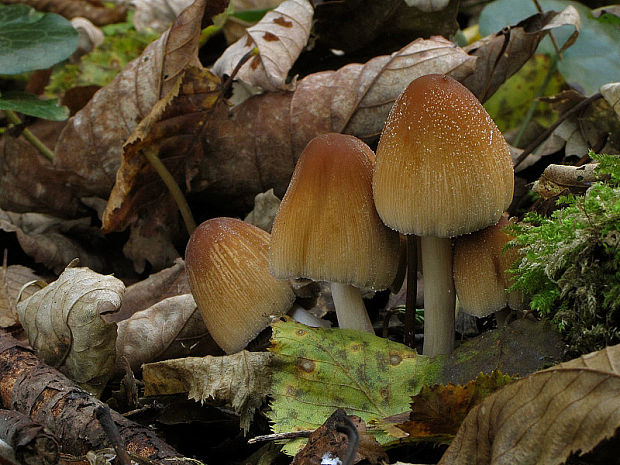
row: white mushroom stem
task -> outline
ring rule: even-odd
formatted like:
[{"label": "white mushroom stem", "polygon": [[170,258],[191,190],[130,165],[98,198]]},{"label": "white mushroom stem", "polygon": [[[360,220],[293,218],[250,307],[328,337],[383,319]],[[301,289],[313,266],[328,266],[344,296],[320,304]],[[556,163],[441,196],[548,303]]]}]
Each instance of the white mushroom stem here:
[{"label": "white mushroom stem", "polygon": [[337,316],[339,327],[343,329],[352,329],[369,332],[374,334],[374,330],[371,322],[369,318],[359,289],[351,285],[333,282],[331,284],[331,291]]},{"label": "white mushroom stem", "polygon": [[330,321],[320,319],[302,307],[298,304],[294,304],[291,309],[288,313],[294,320],[298,322],[306,325],[310,327],[321,327],[326,328],[330,327]]},{"label": "white mushroom stem", "polygon": [[424,282],[424,340],[423,351],[424,355],[432,356],[440,354],[449,354],[453,350],[454,344],[455,312],[455,294],[452,270],[452,253],[451,242],[449,238],[441,238],[422,236],[421,241],[421,246]]}]

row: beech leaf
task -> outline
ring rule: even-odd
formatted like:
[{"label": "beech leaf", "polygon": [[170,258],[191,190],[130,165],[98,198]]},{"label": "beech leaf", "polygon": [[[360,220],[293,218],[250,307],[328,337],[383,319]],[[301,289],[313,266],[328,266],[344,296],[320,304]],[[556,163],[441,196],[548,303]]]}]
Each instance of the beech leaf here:
[{"label": "beech leaf", "polygon": [[256,47],[258,51],[258,55],[252,58],[240,68],[237,78],[249,84],[260,87],[268,91],[291,90],[295,85],[286,83],[288,72],[307,43],[313,19],[313,8],[308,0],[286,0],[276,8],[266,13],[264,17],[255,25],[246,30],[246,35],[228,47],[214,65],[212,70],[219,76],[230,75],[243,56]]},{"label": "beech leaf", "polygon": [[488,397],[470,412],[461,426],[455,438],[441,459],[440,464],[458,465],[519,463],[520,465],[539,464],[553,465],[563,463],[573,454],[584,455],[596,447],[602,441],[613,436],[620,425],[620,345],[616,345],[533,374],[506,387]]},{"label": "beech leaf", "polygon": [[138,371],[143,363],[164,359],[183,357],[193,355],[203,355],[206,349],[212,353],[220,353],[219,348],[209,335],[191,293],[166,298],[148,308],[135,313],[129,318],[118,323],[118,336],[116,340],[116,373],[123,373],[125,366],[121,358],[125,357],[133,371]]},{"label": "beech leaf", "polygon": [[217,357],[208,356],[200,358],[192,357],[147,364],[143,368],[143,375],[146,396],[174,394],[189,392],[189,398],[202,402],[212,399],[231,405],[235,412],[241,415],[240,426],[246,432],[248,431],[254,412],[263,402],[269,391],[270,377],[269,362],[272,354],[261,352],[249,352],[245,350],[235,354]]},{"label": "beech leaf", "polygon": [[32,269],[19,265],[11,265],[5,268],[0,268],[0,328],[6,328],[18,324],[17,312],[16,307],[18,294],[22,301],[29,297],[37,291],[38,287],[34,285],[22,288],[25,284],[42,280]]},{"label": "beech leaf", "polygon": [[102,318],[103,314],[118,311],[125,287],[121,281],[111,276],[100,275],[87,268],[73,268],[69,267],[59,276],[57,280],[17,305],[19,319],[27,334],[30,344],[41,359],[46,363],[58,369],[84,388],[100,394],[111,375],[115,359],[115,342],[117,331],[116,324],[108,324]]}]

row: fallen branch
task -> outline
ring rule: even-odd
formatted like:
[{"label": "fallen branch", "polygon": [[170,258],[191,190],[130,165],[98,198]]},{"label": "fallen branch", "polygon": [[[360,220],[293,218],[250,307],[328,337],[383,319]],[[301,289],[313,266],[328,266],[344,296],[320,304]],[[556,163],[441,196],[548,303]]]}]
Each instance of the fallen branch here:
[{"label": "fallen branch", "polygon": [[[5,332],[0,329],[0,407],[18,411],[30,417],[30,419],[45,426],[60,439],[62,452],[74,455],[84,455],[87,451],[102,449],[111,446],[107,437],[95,416],[94,411],[104,404],[80,388],[58,371],[44,364],[33,353]],[[151,430],[127,419],[115,411],[111,411],[111,416],[119,431],[127,451],[137,456],[171,465],[186,463],[197,464],[195,460],[183,457],[169,445],[163,441]]]},{"label": "fallen branch", "polygon": [[33,465],[52,465],[58,463],[59,455],[59,449],[58,440],[48,431],[41,425],[33,422],[26,416],[18,412],[10,410],[0,410],[0,439],[4,441],[13,448],[15,457],[20,464]]}]

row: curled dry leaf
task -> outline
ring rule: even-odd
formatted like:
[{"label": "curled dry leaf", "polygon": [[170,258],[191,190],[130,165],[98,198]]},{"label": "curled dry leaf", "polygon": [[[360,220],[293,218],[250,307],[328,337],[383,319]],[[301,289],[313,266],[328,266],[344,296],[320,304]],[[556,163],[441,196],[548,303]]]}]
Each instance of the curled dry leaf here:
[{"label": "curled dry leaf", "polygon": [[187,8],[192,2],[192,0],[133,0],[134,11],[133,20],[134,27],[139,31],[147,29],[152,29],[158,31],[164,31],[169,27],[185,8]]},{"label": "curled dry leaf", "polygon": [[[14,232],[23,251],[35,260],[58,273],[62,271],[67,264],[77,257],[84,264],[93,269],[102,270],[107,267],[105,259],[98,254],[97,248],[105,244],[105,240],[98,228],[92,227],[90,218],[82,218],[71,220],[67,220],[37,213],[27,213],[19,214],[0,210],[0,230],[8,232]],[[88,242],[82,239],[88,237]]]},{"label": "curled dry leaf", "polygon": [[237,78],[254,86],[258,86],[268,91],[290,90],[295,86],[286,82],[289,71],[308,41],[313,17],[313,8],[308,0],[286,0],[276,8],[266,13],[264,17],[255,25],[246,30],[246,35],[230,46],[226,50],[213,66],[214,73],[221,77],[231,74],[244,55],[256,48],[259,52],[238,70]]},{"label": "curled dry leaf", "polygon": [[57,280],[19,304],[17,308],[20,321],[26,332],[30,343],[39,357],[91,392],[101,392],[110,376],[115,363],[115,342],[117,331],[116,324],[107,324],[100,315],[118,311],[125,287],[121,281],[111,276],[100,275],[87,268],[66,268]]},{"label": "curled dry leaf", "polygon": [[22,289],[22,286],[30,282],[42,280],[39,276],[35,274],[33,270],[24,266],[18,265],[12,265],[5,268],[0,268],[0,328],[6,328],[18,324],[17,312],[16,308],[17,302],[17,297],[21,294],[21,300],[28,298],[38,290],[38,286],[28,286]]},{"label": "curled dry leaf", "polygon": [[167,298],[144,310],[135,313],[129,318],[118,323],[118,336],[116,342],[116,373],[124,373],[124,364],[121,357],[126,358],[133,371],[139,371],[141,364],[165,359],[210,354],[220,354],[221,350],[209,335],[191,294],[184,294]]},{"label": "curled dry leaf", "polygon": [[616,345],[531,375],[508,386],[487,398],[469,413],[439,464],[464,464],[473,465],[518,463],[522,465],[537,464],[555,465],[565,462],[571,454],[585,455],[604,440],[613,436],[620,425],[620,345]]},{"label": "curled dry leaf", "polygon": [[164,96],[176,85],[179,77],[188,65],[199,65],[197,50],[206,4],[209,3],[208,13],[216,13],[223,0],[214,2],[197,0],[179,16],[171,28],[145,49],[141,56],[134,60],[107,86],[100,90],[82,110],[69,120],[58,141],[55,152],[55,166],[72,172],[80,178],[71,183],[84,195],[96,195],[106,199],[114,183],[120,163],[122,145],[144,117],[150,113],[156,102]]},{"label": "curled dry leaf", "polygon": [[146,396],[171,394],[189,392],[189,398],[205,403],[209,398],[230,404],[235,411],[241,415],[240,426],[247,432],[255,410],[260,407],[268,393],[271,380],[269,364],[271,354],[264,352],[254,352],[242,351],[232,355],[216,357],[208,356],[200,358],[192,357],[147,364],[143,368],[143,375]]},{"label": "curled dry leaf", "polygon": [[603,97],[607,102],[613,109],[618,117],[620,117],[620,82],[616,82],[610,83],[601,86],[600,91]]}]

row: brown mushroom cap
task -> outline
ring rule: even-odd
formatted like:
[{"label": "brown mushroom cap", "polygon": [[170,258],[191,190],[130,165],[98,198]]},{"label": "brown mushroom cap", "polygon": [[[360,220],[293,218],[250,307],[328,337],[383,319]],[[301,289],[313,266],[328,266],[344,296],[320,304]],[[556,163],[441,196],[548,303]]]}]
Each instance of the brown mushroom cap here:
[{"label": "brown mushroom cap", "polygon": [[411,82],[394,104],[384,127],[378,147],[373,182],[374,199],[378,212],[385,224],[405,234],[415,234],[420,236],[451,237],[474,231],[495,223],[512,200],[514,178],[512,161],[508,147],[500,131],[475,96],[459,82],[447,76],[434,74],[423,76]]},{"label": "brown mushroom cap", "polygon": [[308,143],[298,161],[273,225],[269,257],[271,272],[278,278],[302,277],[317,280],[349,284],[359,288],[385,289],[393,282],[397,270],[399,247],[399,235],[385,226],[381,221],[374,207],[371,188],[373,152],[365,143],[352,136],[332,133],[318,136]]},{"label": "brown mushroom cap", "polygon": [[[497,224],[476,232],[458,237],[455,241],[454,256],[454,280],[456,292],[463,309],[466,313],[479,317],[483,317],[497,311],[501,310],[510,304],[515,305],[522,300],[519,292],[506,293],[506,289],[512,285],[512,277],[507,271],[518,258],[518,250],[510,247],[504,251],[504,247],[513,238],[503,231],[509,223],[505,217],[501,217]],[[518,305],[516,309],[522,309]]]},{"label": "brown mushroom cap", "polygon": [[268,315],[283,314],[287,312],[295,298],[293,291],[288,282],[275,279],[270,273],[267,255],[270,238],[268,233],[252,225],[233,218],[216,218],[203,222],[192,234],[186,248],[186,267],[192,292],[211,336],[226,353],[231,354],[241,350],[269,324]]}]

